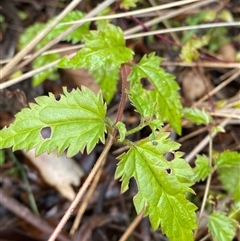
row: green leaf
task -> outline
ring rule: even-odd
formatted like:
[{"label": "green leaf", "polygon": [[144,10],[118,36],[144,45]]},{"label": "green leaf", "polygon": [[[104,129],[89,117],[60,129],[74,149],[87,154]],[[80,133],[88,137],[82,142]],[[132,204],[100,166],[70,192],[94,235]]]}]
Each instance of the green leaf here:
[{"label": "green leaf", "polygon": [[[57,37],[69,28],[69,25],[62,25],[67,22],[82,19],[85,14],[79,11],[72,11],[65,16],[58,25],[53,28],[37,45],[35,49],[39,49],[46,45],[52,40]],[[20,37],[19,44],[19,48],[21,49],[27,46],[31,40],[37,36],[42,30],[54,20],[52,19],[45,24],[36,23],[28,28],[26,30]],[[82,41],[82,35],[89,33],[90,22],[86,22],[80,27],[75,30],[66,36],[63,40],[66,41],[71,42],[74,44],[78,42]],[[53,67],[49,69],[41,72],[37,74],[33,77],[33,87],[41,83],[47,79],[51,80],[55,80],[58,78],[57,67]],[[40,56],[33,61],[33,69],[41,68],[42,66],[57,60],[61,58],[59,54],[51,54],[49,55],[44,55]]]},{"label": "green leaf", "polygon": [[[144,114],[145,116],[151,114],[153,109],[153,115],[155,115],[161,119],[167,119],[176,132],[179,134],[181,133],[181,116],[182,106],[180,100],[180,96],[178,92],[179,87],[174,78],[171,74],[167,73],[160,66],[161,58],[156,56],[152,53],[147,56],[146,55],[142,58],[138,64],[133,67],[128,78],[131,82],[131,88],[135,88],[135,93],[133,90],[130,94],[132,103],[137,106],[136,107],[139,112]],[[154,88],[154,90],[148,90],[144,89],[144,94],[139,83],[142,78],[146,78],[150,81]],[[145,101],[139,94],[143,94],[146,99]],[[144,111],[144,107],[148,105],[152,105],[145,110]],[[133,87],[137,84],[137,88]],[[138,89],[140,93],[137,93]]]},{"label": "green leaf", "polygon": [[123,8],[128,9],[132,7],[136,7],[136,3],[140,1],[138,0],[121,0],[120,3],[120,7]]},{"label": "green leaf", "polygon": [[[105,123],[106,107],[103,102],[101,92],[96,96],[93,92],[83,86],[81,91],[78,89],[74,90],[70,93],[67,92],[66,88],[63,89],[65,95],[61,95],[61,99],[57,101],[53,94],[36,98],[37,104],[30,104],[30,108],[25,108],[20,112],[16,116],[15,122],[7,128],[3,128],[0,132],[0,148],[6,148],[13,147],[13,150],[17,150],[26,148],[27,150],[36,147],[36,154],[38,155],[44,152],[50,152],[56,149],[59,155],[67,148],[67,155],[72,156],[79,152],[84,150],[85,146],[88,153],[92,150],[100,139],[103,143],[105,139],[104,134],[106,130]],[[49,138],[43,138],[41,132],[45,128],[51,128],[51,134]]]},{"label": "green leaf", "polygon": [[208,35],[210,38],[210,40],[208,46],[210,51],[213,52],[217,51],[223,44],[231,42],[231,40],[228,36],[228,29],[223,27],[221,28],[217,28],[213,31],[209,32]]},{"label": "green leaf", "polygon": [[[36,86],[47,80],[45,79],[54,80],[58,79],[59,76],[57,71],[57,67],[52,67],[33,76],[33,86]],[[40,67],[53,62],[61,58],[59,54],[50,54],[48,55],[43,55],[36,58],[33,62],[33,69],[36,69]]]},{"label": "green leaf", "polygon": [[118,129],[120,136],[119,141],[122,142],[125,138],[127,132],[125,124],[122,122],[117,122],[116,126]]},{"label": "green leaf", "polygon": [[[95,23],[97,27],[98,30],[100,30],[104,31],[106,27],[107,27],[111,20],[109,19],[102,19],[100,20],[96,20]],[[97,16],[103,16],[110,15],[112,11],[113,10],[109,7],[106,8],[100,12]]]},{"label": "green leaf", "polygon": [[99,84],[103,94],[104,98],[108,104],[110,102],[114,96],[115,93],[117,88],[117,84],[119,77],[119,69],[115,69],[108,71],[101,67],[101,68],[91,71],[91,73],[93,76],[95,81]]},{"label": "green leaf", "polygon": [[234,20],[234,18],[232,14],[229,10],[223,10],[219,15],[218,17],[224,21],[229,22],[233,22]]},{"label": "green leaf", "polygon": [[185,108],[184,107],[183,112],[184,117],[193,122],[199,125],[201,124],[205,124],[205,125],[209,124],[212,120],[211,115],[204,111],[205,110],[200,110],[196,108]]},{"label": "green leaf", "polygon": [[227,150],[219,154],[218,159],[217,157],[216,163],[217,167],[228,167],[226,166],[230,167],[236,165],[240,165],[240,153],[235,151],[233,151]]},{"label": "green leaf", "polygon": [[[68,29],[70,25],[64,25],[63,23],[71,22],[72,21],[76,21],[82,19],[86,14],[80,11],[77,10],[69,12],[62,20],[61,20],[59,24],[54,27],[53,30],[45,37],[49,40],[51,40],[55,38],[64,32]],[[83,39],[83,35],[88,34],[89,32],[89,30],[90,22],[86,22],[81,26],[79,27],[75,30],[67,35],[63,40],[66,41],[70,42],[74,44],[75,44],[82,41]]]},{"label": "green leaf", "polygon": [[234,166],[223,168],[222,167],[217,169],[219,175],[218,178],[221,182],[224,188],[233,198],[236,202],[240,202],[240,174],[240,164]]},{"label": "green leaf", "polygon": [[4,165],[5,159],[5,154],[3,150],[0,150],[0,167],[3,163]]},{"label": "green leaf", "polygon": [[139,83],[135,83],[127,92],[130,100],[132,104],[136,109],[136,111],[140,113],[143,118],[149,118],[153,117],[156,112],[156,102],[153,97],[154,96],[150,94],[149,91],[144,90],[141,85],[140,82]]},{"label": "green leaf", "polygon": [[104,31],[91,31],[90,34],[84,35],[85,46],[67,63],[71,65],[65,66],[64,63],[60,61],[59,65],[60,67],[85,68],[91,71],[102,68],[107,72],[115,69],[120,68],[121,64],[130,61],[133,57],[133,53],[131,49],[125,47],[125,42],[122,30],[120,28],[110,24]]},{"label": "green leaf", "polygon": [[163,231],[171,241],[193,241],[193,235],[192,230],[196,228],[196,217],[195,213],[196,207],[186,199],[186,192],[193,192],[190,187],[192,184],[189,178],[193,173],[191,168],[186,161],[182,159],[183,153],[175,152],[175,158],[170,163],[164,158],[165,152],[172,151],[179,149],[180,144],[172,141],[168,138],[169,133],[159,133],[156,137],[154,143],[148,138],[133,144],[129,151],[123,154],[119,157],[120,161],[115,174],[115,178],[121,178],[122,184],[121,189],[122,193],[128,189],[129,182],[132,177],[135,177],[138,187],[138,192],[134,199],[134,204],[138,214],[144,209],[145,211],[145,215],[148,215],[153,228],[156,229],[160,224]]},{"label": "green leaf", "polygon": [[220,125],[216,126],[212,126],[211,130],[213,134],[214,133],[225,133],[225,129],[221,126]]},{"label": "green leaf", "polygon": [[32,39],[33,39],[44,29],[45,25],[42,23],[35,23],[35,24],[29,27],[20,35],[18,47],[20,49],[22,49],[27,46]]},{"label": "green leaf", "polygon": [[[61,20],[59,24],[54,27],[44,38],[44,39],[39,42],[35,49],[39,49],[61,34],[69,28],[69,25],[61,25],[64,23],[81,19],[85,14],[81,12],[76,10],[69,13]],[[21,49],[28,45],[30,41],[38,35],[46,26],[50,24],[49,23],[53,21],[53,19],[50,19],[46,24],[38,23],[35,24],[27,28],[24,33],[20,36],[19,44],[19,48]],[[89,30],[90,22],[86,22],[80,27],[75,30],[62,40],[64,40],[69,42],[76,43],[82,41],[82,37],[84,33],[85,34],[89,33]]]},{"label": "green leaf", "polygon": [[233,198],[236,202],[240,202],[240,184],[239,186],[240,180],[240,174],[239,176],[240,170],[240,153],[232,151],[227,150],[219,154],[216,161],[216,165],[218,174],[218,178],[221,182],[224,188]]},{"label": "green leaf", "polygon": [[211,234],[213,237],[214,241],[232,241],[236,233],[237,226],[237,222],[234,220],[228,217],[225,213],[218,211],[216,211],[210,215],[208,223],[209,230]]},{"label": "green leaf", "polygon": [[198,59],[199,55],[198,49],[199,49],[205,45],[209,44],[210,36],[206,35],[202,37],[201,38],[193,37],[189,40],[188,41],[182,48],[180,56],[185,62],[191,62],[197,59]]},{"label": "green leaf", "polygon": [[207,156],[203,155],[197,155],[197,158],[195,162],[194,175],[192,179],[195,182],[197,182],[201,180],[203,181],[211,172],[212,170],[211,166],[209,164],[209,160]]}]

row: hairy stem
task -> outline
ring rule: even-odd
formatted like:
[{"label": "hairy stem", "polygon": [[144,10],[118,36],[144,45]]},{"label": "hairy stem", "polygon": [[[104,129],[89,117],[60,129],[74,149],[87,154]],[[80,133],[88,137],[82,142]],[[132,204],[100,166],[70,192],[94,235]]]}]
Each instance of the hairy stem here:
[{"label": "hairy stem", "polygon": [[125,105],[125,104],[127,97],[126,93],[127,85],[127,77],[130,71],[129,66],[125,64],[124,63],[121,67],[120,73],[121,77],[122,86],[121,91],[121,98],[118,110],[117,116],[115,122],[116,125],[117,123],[117,122],[121,121]]}]

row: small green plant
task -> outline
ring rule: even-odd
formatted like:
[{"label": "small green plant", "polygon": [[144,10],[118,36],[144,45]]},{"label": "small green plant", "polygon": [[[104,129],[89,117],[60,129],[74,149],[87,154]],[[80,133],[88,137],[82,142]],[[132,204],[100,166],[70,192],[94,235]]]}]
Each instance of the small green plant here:
[{"label": "small green plant", "polygon": [[[7,148],[11,147],[15,150],[36,148],[36,155],[55,150],[60,154],[66,150],[69,157],[85,150],[90,153],[99,141],[105,144],[109,148],[116,142],[128,146],[129,150],[118,157],[119,163],[114,176],[122,181],[121,191],[125,192],[128,188],[130,179],[135,178],[138,188],[138,192],[133,200],[137,213],[143,212],[150,220],[153,229],[161,228],[171,241],[189,241],[194,240],[193,232],[197,227],[196,206],[186,197],[190,193],[194,193],[191,187],[196,181],[203,180],[216,170],[219,174],[219,179],[223,182],[230,175],[229,171],[232,166],[239,166],[239,153],[227,152],[219,155],[213,165],[205,156],[198,156],[194,170],[183,158],[183,153],[178,151],[180,144],[171,140],[168,133],[162,130],[163,123],[167,121],[177,133],[181,135],[181,121],[183,116],[198,124],[209,124],[211,118],[206,112],[195,109],[183,109],[180,99],[179,87],[173,76],[160,67],[161,58],[152,53],[143,56],[139,63],[132,63],[134,52],[126,46],[122,30],[114,25],[108,25],[104,31],[92,31],[88,34],[83,35],[85,46],[71,59],[63,58],[57,67],[64,68],[85,68],[95,76],[101,87],[101,91],[96,95],[90,90],[85,87],[68,92],[64,87],[60,100],[56,100],[53,94],[36,98],[36,103],[32,103],[17,114],[14,123],[0,131],[0,148]],[[215,210],[209,218],[209,230],[216,241],[230,241],[234,235],[236,228],[235,216],[221,212]],[[138,127],[128,130],[121,120],[127,96],[141,117]],[[115,92],[119,74],[122,84],[122,97],[120,102],[116,120],[112,121],[106,116],[107,110],[107,103],[110,102]],[[148,137],[134,142],[128,139],[128,136],[141,130],[146,126],[150,127],[152,132]],[[225,189],[239,202],[239,197],[236,188],[226,184]],[[154,88],[146,90],[140,82],[143,78],[148,80]],[[42,138],[41,131],[45,128],[50,128],[52,134],[47,138]],[[164,156],[168,152],[175,154],[173,159],[170,163]],[[220,233],[221,223],[226,221],[228,225]],[[239,208],[235,207],[234,214]]]},{"label": "small green plant", "polygon": [[[223,27],[222,28],[210,29],[205,32],[207,33],[201,33],[201,37],[196,34],[197,30],[188,31],[182,38],[183,48],[182,46],[180,57],[186,62],[191,62],[198,59],[200,54],[199,49],[206,46],[212,52],[216,52],[223,44],[231,42],[231,38],[227,37],[228,29]],[[229,11],[225,10],[218,13],[212,10],[207,11],[202,11],[192,16],[192,15],[186,18],[186,23],[189,25],[195,25],[200,24],[204,22],[212,22],[218,20],[229,22],[233,21],[233,17]]]}]

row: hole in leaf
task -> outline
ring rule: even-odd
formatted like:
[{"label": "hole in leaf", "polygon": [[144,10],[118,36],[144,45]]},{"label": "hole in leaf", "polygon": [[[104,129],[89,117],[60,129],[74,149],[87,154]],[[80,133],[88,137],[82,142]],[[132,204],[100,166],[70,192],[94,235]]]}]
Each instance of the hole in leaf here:
[{"label": "hole in leaf", "polygon": [[51,127],[44,127],[40,130],[40,134],[43,139],[49,139],[51,136],[52,132]]},{"label": "hole in leaf", "polygon": [[168,152],[165,154],[165,158],[168,159],[166,160],[170,162],[171,161],[175,158],[175,156],[173,152]]},{"label": "hole in leaf", "polygon": [[158,142],[153,140],[152,143],[153,146],[157,146],[158,144]]},{"label": "hole in leaf", "polygon": [[168,175],[172,174],[172,169],[168,168],[164,170],[168,173],[166,174],[170,174]]},{"label": "hole in leaf", "polygon": [[154,88],[150,81],[146,78],[142,78],[140,81],[142,85],[143,88],[147,90],[153,90]]}]

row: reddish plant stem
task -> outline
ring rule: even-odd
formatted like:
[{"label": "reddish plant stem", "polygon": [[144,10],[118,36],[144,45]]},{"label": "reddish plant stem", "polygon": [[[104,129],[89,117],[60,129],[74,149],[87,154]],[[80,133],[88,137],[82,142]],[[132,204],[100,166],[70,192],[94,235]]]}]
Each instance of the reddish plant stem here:
[{"label": "reddish plant stem", "polygon": [[126,93],[127,85],[127,78],[130,72],[130,67],[128,65],[124,64],[121,67],[120,71],[122,87],[121,88],[121,98],[118,110],[117,115],[115,122],[116,125],[117,123],[117,122],[121,121],[125,105],[125,104],[127,97]]},{"label": "reddish plant stem", "polygon": [[[97,172],[101,167],[104,163],[108,153],[113,143],[114,143],[115,137],[117,133],[117,129],[115,127],[111,136],[111,134],[110,134],[107,140],[103,151],[99,157],[92,170],[77,194],[74,200],[60,221],[58,225],[48,240],[49,241],[54,241],[59,233],[60,233],[62,229],[71,215],[73,210],[74,210],[82,198],[88,187],[91,183],[95,176]],[[126,100],[126,93],[125,91],[127,87],[127,77],[130,71],[130,67],[125,64],[121,66],[121,72],[122,90],[122,94],[116,119],[115,124],[119,121],[121,120],[123,113]]]},{"label": "reddish plant stem", "polygon": [[[156,34],[155,37],[163,41],[172,45],[174,45],[180,48],[180,50],[183,46],[160,34]],[[215,57],[209,56],[203,53],[200,53],[200,58],[203,59],[211,61],[225,62],[229,62],[227,61],[226,61],[219,59]],[[133,16],[131,16],[131,17],[134,21],[140,25],[147,31],[151,31],[151,28],[147,26],[141,21],[137,18]]]},{"label": "reddish plant stem", "polygon": [[[164,36],[160,34],[157,34],[154,36],[161,40],[163,40],[163,41],[172,45],[174,45],[180,48],[181,48],[183,47],[179,44]],[[150,31],[152,30],[141,21],[135,17],[133,16],[130,17],[137,23],[142,26],[145,30]]]}]

